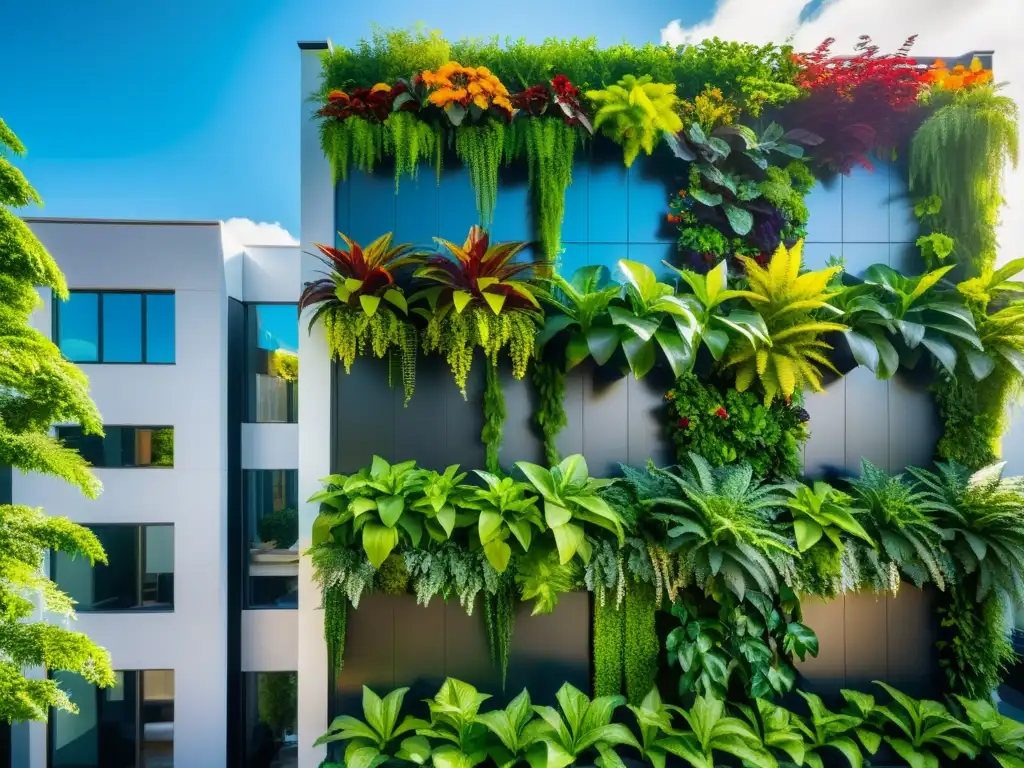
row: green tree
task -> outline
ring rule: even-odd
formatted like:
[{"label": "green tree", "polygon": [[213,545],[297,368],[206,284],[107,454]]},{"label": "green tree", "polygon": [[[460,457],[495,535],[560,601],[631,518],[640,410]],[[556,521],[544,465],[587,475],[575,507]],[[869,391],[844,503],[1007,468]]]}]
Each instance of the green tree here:
[{"label": "green tree", "polygon": [[[26,150],[11,130],[0,119],[0,465],[59,477],[78,487],[88,498],[96,498],[102,487],[79,454],[65,447],[49,433],[53,423],[79,423],[87,433],[102,434],[101,418],[89,396],[87,376],[62,357],[57,347],[30,324],[30,316],[40,303],[35,286],[51,288],[55,298],[67,299],[67,285],[56,263],[25,223],[10,210],[42,201],[12,161]],[[82,634],[38,619],[35,597],[44,611],[71,618],[73,603],[42,571],[46,549],[105,563],[107,559],[97,538],[88,530],[63,517],[48,517],[41,510],[23,506],[0,505],[0,721],[45,720],[51,707],[75,713],[77,708],[53,679],[27,679],[22,671],[28,666],[76,673],[102,688],[115,684],[109,654]]]}]

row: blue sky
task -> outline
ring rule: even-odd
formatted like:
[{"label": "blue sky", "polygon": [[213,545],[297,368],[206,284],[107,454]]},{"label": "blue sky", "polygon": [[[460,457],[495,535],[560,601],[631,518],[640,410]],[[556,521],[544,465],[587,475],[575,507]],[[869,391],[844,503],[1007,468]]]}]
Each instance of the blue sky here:
[{"label": "blue sky", "polygon": [[661,27],[676,17],[689,26],[711,15],[714,0],[516,0],[512,2],[385,0],[355,3],[351,0],[181,0],[174,3],[121,0],[81,3],[70,0],[38,0],[10,3],[3,11],[3,44],[0,49],[0,115],[30,149],[21,167],[45,199],[44,215],[78,217],[215,219],[242,218],[280,223],[296,234],[299,220],[298,157],[298,41],[330,38],[337,44],[352,44],[369,32],[371,23],[408,28],[421,21],[453,38],[499,34],[536,40],[549,36],[596,36],[601,43],[659,41]]}]

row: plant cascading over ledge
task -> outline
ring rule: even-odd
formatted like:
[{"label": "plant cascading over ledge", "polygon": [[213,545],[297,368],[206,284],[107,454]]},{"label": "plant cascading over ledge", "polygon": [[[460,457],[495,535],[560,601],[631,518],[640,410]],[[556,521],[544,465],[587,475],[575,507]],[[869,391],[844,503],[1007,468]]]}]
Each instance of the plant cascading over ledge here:
[{"label": "plant cascading over ledge", "polygon": [[364,248],[339,232],[347,250],[317,244],[321,259],[329,270],[324,277],[306,285],[299,301],[300,312],[311,307],[316,307],[309,319],[309,328],[320,321],[324,326],[331,356],[344,364],[347,374],[357,357],[368,350],[378,358],[393,354],[400,355],[404,394],[407,403],[414,391],[417,332],[408,317],[408,305],[404,291],[396,282],[395,274],[398,270],[424,262],[426,256],[407,244],[392,246],[392,233],[383,235]]}]

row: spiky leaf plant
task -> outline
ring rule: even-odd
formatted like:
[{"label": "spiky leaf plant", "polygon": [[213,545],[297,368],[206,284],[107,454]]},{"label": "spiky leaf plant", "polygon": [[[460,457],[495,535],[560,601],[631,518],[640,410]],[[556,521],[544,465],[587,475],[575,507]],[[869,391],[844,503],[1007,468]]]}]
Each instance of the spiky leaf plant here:
[{"label": "spiky leaf plant", "polygon": [[627,74],[615,84],[606,89],[587,91],[586,96],[598,107],[594,120],[594,129],[603,131],[605,135],[623,146],[625,166],[630,167],[642,149],[649,156],[658,141],[666,134],[675,134],[683,128],[682,121],[676,110],[678,99],[675,92],[675,84],[653,82],[650,75],[639,77]]},{"label": "spiky leaf plant", "polygon": [[499,353],[507,347],[513,363],[513,375],[518,379],[523,378],[534,351],[536,334],[543,317],[536,294],[540,286],[524,274],[545,267],[541,261],[516,261],[515,257],[528,246],[525,242],[490,243],[489,235],[479,227],[473,225],[464,244],[460,246],[441,238],[436,241],[451,254],[432,256],[415,273],[416,277],[436,284],[412,296],[411,301],[424,300],[428,306],[412,310],[428,320],[423,345],[426,352],[438,351],[444,354],[462,394],[466,396],[466,382],[476,346],[483,349],[491,365],[496,365]]},{"label": "spiky leaf plant", "polygon": [[969,274],[977,275],[993,268],[996,258],[996,227],[1002,202],[1002,181],[1006,166],[1016,167],[1018,159],[1018,107],[1011,97],[999,93],[999,86],[985,85],[977,87],[932,93],[933,104],[938,107],[917,130],[911,143],[910,160],[910,184],[912,193],[919,197],[935,195],[943,200],[939,229],[955,238],[958,259],[967,266]]},{"label": "spiky leaf plant", "polygon": [[940,522],[943,512],[936,505],[933,498],[904,475],[890,475],[867,460],[862,459],[861,477],[850,480],[853,507],[861,512],[858,519],[871,540],[877,543],[877,550],[858,539],[847,538],[846,545],[854,556],[844,561],[844,566],[855,571],[846,577],[850,587],[865,586],[881,591],[897,591],[901,575],[920,586],[929,580],[943,590],[955,574],[954,566],[943,545],[944,531]]},{"label": "spiky leaf plant", "polygon": [[750,291],[761,297],[763,301],[751,302],[751,308],[762,316],[767,330],[768,341],[755,338],[753,346],[748,338],[734,341],[732,348],[726,354],[723,367],[735,370],[735,387],[744,392],[758,380],[764,393],[765,403],[769,404],[777,397],[790,398],[796,390],[808,387],[820,392],[822,369],[836,370],[824,353],[832,348],[821,338],[824,333],[845,330],[846,326],[834,321],[822,319],[822,313],[838,313],[828,302],[835,294],[829,290],[829,283],[840,268],[836,267],[800,274],[803,242],[799,240],[791,249],[781,244],[765,269],[753,259],[740,256],[746,267]]},{"label": "spiky leaf plant", "polygon": [[677,495],[640,499],[641,506],[651,512],[653,518],[666,524],[670,550],[677,550],[681,568],[690,575],[690,579],[710,595],[729,590],[742,600],[749,590],[757,590],[770,595],[778,593],[781,584],[791,580],[796,551],[791,540],[776,528],[774,521],[786,503],[785,486],[758,482],[750,465],[742,464],[713,467],[701,457],[691,453],[690,466],[677,473],[656,468],[655,473],[675,485]]},{"label": "spiky leaf plant", "polygon": [[426,256],[408,244],[392,246],[392,232],[382,235],[365,248],[339,232],[346,249],[317,244],[319,257],[329,269],[325,276],[306,285],[299,299],[299,310],[316,307],[309,320],[310,329],[319,321],[323,323],[331,356],[342,362],[347,374],[358,355],[365,354],[367,347],[378,359],[387,354],[399,354],[406,402],[412,397],[415,384],[416,330],[407,318],[408,308],[404,292],[395,280],[395,271],[421,263]]}]

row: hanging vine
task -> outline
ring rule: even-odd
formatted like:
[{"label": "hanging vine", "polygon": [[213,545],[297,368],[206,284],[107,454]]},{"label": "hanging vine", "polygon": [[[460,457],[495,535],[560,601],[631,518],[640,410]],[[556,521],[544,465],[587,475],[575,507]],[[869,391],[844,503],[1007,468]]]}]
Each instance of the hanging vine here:
[{"label": "hanging vine", "polygon": [[561,461],[556,442],[557,436],[568,422],[564,408],[565,388],[565,373],[560,366],[537,360],[533,368],[532,379],[538,400],[534,419],[542,434],[546,460],[552,467]]},{"label": "hanging vine", "polygon": [[607,595],[602,591],[597,591],[593,599],[593,634],[594,696],[620,695],[624,673],[624,643],[626,611],[616,603],[613,595]]},{"label": "hanging vine", "polygon": [[506,418],[506,406],[497,365],[489,364],[486,368],[485,387],[483,399],[484,425],[480,436],[485,447],[485,466],[488,472],[495,474],[500,474],[500,453],[503,437],[503,429]]},{"label": "hanging vine", "polygon": [[658,668],[659,641],[655,626],[656,612],[656,599],[654,586],[627,577],[624,604],[622,611],[623,617],[624,637],[622,644],[624,650],[623,668],[627,698],[630,703],[638,705],[655,685]]},{"label": "hanging vine", "polygon": [[323,590],[324,628],[324,633],[327,646],[329,675],[332,679],[343,669],[347,626],[347,616],[348,602],[344,589],[340,587],[330,587]]},{"label": "hanging vine", "polygon": [[347,181],[350,167],[370,174],[382,158],[385,141],[385,133],[381,124],[372,122],[359,118],[350,118],[342,121],[325,121],[321,123],[321,146],[331,165],[333,182]]},{"label": "hanging vine", "polygon": [[517,598],[513,568],[509,568],[501,575],[497,590],[493,594],[485,591],[483,599],[488,643],[493,664],[500,669],[503,690],[505,685],[510,654],[511,641],[514,631]]},{"label": "hanging vine", "polygon": [[504,146],[505,125],[497,120],[492,120],[476,125],[463,125],[455,133],[455,148],[458,156],[467,168],[475,194],[476,206],[481,225],[486,228],[490,226],[497,200],[498,178],[499,169]]},{"label": "hanging vine", "polygon": [[439,183],[443,167],[443,149],[444,143],[442,129],[436,122],[426,122],[411,112],[399,111],[391,114],[384,123],[383,152],[394,158],[396,194],[398,193],[400,179],[404,174],[414,179],[418,176],[419,165],[430,160],[434,166],[437,180]]},{"label": "hanging vine", "polygon": [[564,216],[566,191],[572,180],[572,170],[578,129],[560,117],[515,120],[506,132],[506,159],[511,160],[526,155],[529,185],[534,198],[534,207],[538,236],[544,258],[554,264],[560,251],[560,235]]}]

